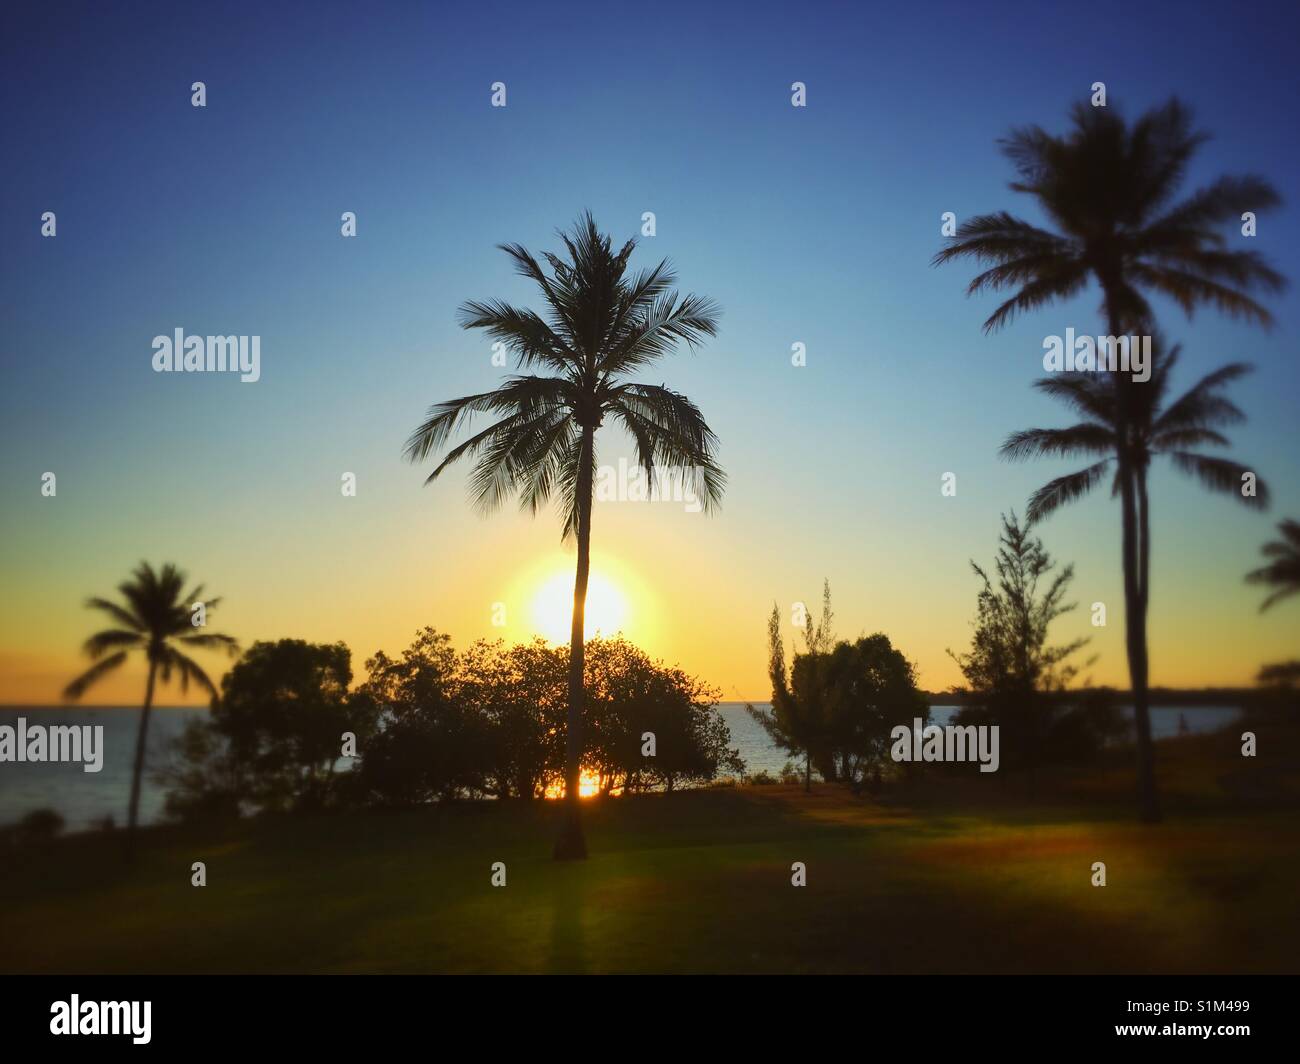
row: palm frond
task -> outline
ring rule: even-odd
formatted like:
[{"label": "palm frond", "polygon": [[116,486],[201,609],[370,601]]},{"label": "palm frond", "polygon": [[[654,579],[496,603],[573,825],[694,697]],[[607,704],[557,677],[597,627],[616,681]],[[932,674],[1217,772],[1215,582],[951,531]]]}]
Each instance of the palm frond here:
[{"label": "palm frond", "polygon": [[1000,451],[1002,458],[1015,461],[1038,457],[1070,457],[1078,454],[1105,455],[1114,453],[1119,441],[1110,427],[1093,423],[1081,423],[1068,428],[1058,429],[1031,429],[1014,432],[1008,436]]},{"label": "palm frond", "polygon": [[92,686],[107,673],[121,666],[126,659],[127,653],[123,650],[99,661],[66,686],[64,690],[64,697],[70,700],[79,699],[84,692]]},{"label": "palm frond", "polygon": [[982,331],[989,333],[1009,323],[1017,313],[1038,308],[1058,299],[1067,299],[1082,290],[1087,280],[1087,272],[1077,265],[1072,268],[1044,276],[1026,284],[1012,297],[1001,304],[985,321]]},{"label": "palm frond", "polygon": [[1183,429],[1172,429],[1153,434],[1150,439],[1150,448],[1152,453],[1162,453],[1169,450],[1185,450],[1192,447],[1211,446],[1226,447],[1230,445],[1229,439],[1217,431],[1206,428],[1187,428]]},{"label": "palm frond", "polygon": [[1050,516],[1058,509],[1086,495],[1104,476],[1113,460],[1108,458],[1079,471],[1056,478],[1036,491],[1030,500],[1026,513],[1028,523],[1032,525]]},{"label": "palm frond", "polygon": [[1138,246],[1156,252],[1197,246],[1207,243],[1216,245],[1222,243],[1222,237],[1211,227],[1228,223],[1237,223],[1244,212],[1262,213],[1277,207],[1282,199],[1268,181],[1256,176],[1248,175],[1239,177],[1226,176],[1199,190],[1164,215],[1153,220],[1135,236],[1134,241]]},{"label": "palm frond", "polygon": [[239,653],[239,644],[233,637],[220,633],[200,633],[191,635],[183,635],[178,638],[181,643],[208,649],[223,649],[232,657]]},{"label": "palm frond", "polygon": [[91,597],[86,600],[85,606],[107,613],[126,628],[141,632],[147,631],[148,627],[147,622],[133,611],[125,608],[118,604],[106,599],[95,597]]},{"label": "palm frond", "polygon": [[110,650],[135,648],[144,645],[146,637],[142,632],[122,629],[112,629],[99,632],[89,637],[83,645],[83,652],[93,660],[99,659]]},{"label": "palm frond", "polygon": [[515,355],[520,369],[539,363],[561,371],[571,369],[580,364],[578,356],[569,345],[552,327],[533,311],[514,307],[499,301],[468,301],[458,310],[458,321],[464,329],[483,329],[493,338],[501,342]]},{"label": "palm frond", "polygon": [[716,335],[720,310],[712,301],[691,295],[679,298],[673,291],[659,295],[650,306],[628,323],[613,340],[612,346],[599,357],[597,365],[599,371],[607,379],[650,364],[665,355],[680,343],[693,347],[699,346],[705,339]]},{"label": "palm frond", "polygon": [[1255,495],[1246,495],[1241,491],[1245,475],[1254,472],[1246,467],[1227,459],[1179,450],[1167,452],[1174,465],[1182,471],[1197,478],[1208,490],[1237,497],[1242,504],[1255,509],[1267,509],[1270,499],[1269,489],[1261,478],[1255,477]]},{"label": "palm frond", "polygon": [[1273,321],[1272,315],[1264,306],[1245,294],[1229,286],[1187,270],[1149,263],[1134,263],[1130,267],[1132,275],[1146,286],[1173,299],[1190,318],[1200,304],[1211,304],[1230,317],[1251,320],[1266,328],[1271,328]]},{"label": "palm frond", "polygon": [[1230,363],[1206,375],[1160,414],[1154,421],[1153,430],[1157,432],[1177,429],[1237,423],[1245,420],[1245,415],[1236,405],[1216,393],[1223,386],[1252,372],[1253,367],[1243,363]]},{"label": "palm frond", "polygon": [[1004,264],[1030,258],[1041,258],[1045,256],[1077,258],[1077,249],[1070,241],[1003,211],[973,217],[961,223],[948,245],[935,254],[931,264],[936,266],[964,257],[973,258],[977,261]]},{"label": "palm frond", "polygon": [[179,675],[181,691],[186,692],[191,681],[196,683],[213,698],[217,697],[217,689],[204,670],[197,663],[175,648],[168,646],[163,649],[159,662],[163,682],[170,680],[171,669],[175,668]]}]

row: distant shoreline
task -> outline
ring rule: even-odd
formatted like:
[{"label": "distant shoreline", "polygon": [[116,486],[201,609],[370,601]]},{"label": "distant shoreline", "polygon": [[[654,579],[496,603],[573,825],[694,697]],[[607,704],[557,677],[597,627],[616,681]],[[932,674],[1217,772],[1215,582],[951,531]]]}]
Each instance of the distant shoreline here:
[{"label": "distant shoreline", "polygon": [[[1252,704],[1279,695],[1279,689],[1262,687],[1177,689],[1160,687],[1149,689],[1147,703],[1151,706],[1176,706],[1180,708],[1200,708]],[[1083,696],[1108,697],[1120,705],[1132,705],[1132,691],[1103,688],[1082,688],[1048,694],[1047,698],[1052,701],[1073,701]],[[954,705],[966,705],[974,699],[968,691],[950,691],[946,692],[922,692],[931,706]]]}]

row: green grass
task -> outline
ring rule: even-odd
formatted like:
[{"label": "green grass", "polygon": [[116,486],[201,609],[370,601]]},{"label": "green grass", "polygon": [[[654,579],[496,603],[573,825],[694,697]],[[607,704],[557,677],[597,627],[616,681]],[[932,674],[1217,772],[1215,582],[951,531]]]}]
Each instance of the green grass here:
[{"label": "green grass", "polygon": [[[112,838],[85,834],[18,857],[0,883],[0,968],[6,971],[137,972],[1168,972],[1295,971],[1300,947],[1294,901],[1300,880],[1300,826],[1289,798],[1266,810],[1232,803],[1213,780],[1238,766],[1219,738],[1164,744],[1161,765],[1172,815],[1156,827],[1131,822],[1126,801],[1133,774],[1122,765],[1053,777],[1051,793],[1029,803],[1005,780],[970,799],[971,781],[930,781],[911,804],[882,805],[832,786],[721,789],[608,800],[588,808],[589,861],[569,865],[551,862],[553,804],[479,803],[403,812],[267,818],[201,834],[168,828],[146,832],[139,864],[128,871]],[[207,887],[190,887],[191,862],[207,863]],[[507,863],[508,886],[489,885],[493,861]],[[793,861],[807,864],[808,887],[790,885]],[[1090,885],[1094,861],[1106,862],[1108,886]]]}]

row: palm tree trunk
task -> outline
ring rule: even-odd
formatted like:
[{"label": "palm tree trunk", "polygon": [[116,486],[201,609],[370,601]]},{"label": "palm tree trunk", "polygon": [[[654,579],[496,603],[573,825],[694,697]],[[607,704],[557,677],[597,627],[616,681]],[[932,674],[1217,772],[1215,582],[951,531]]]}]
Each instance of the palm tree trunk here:
[{"label": "palm tree trunk", "polygon": [[128,815],[127,850],[128,858],[134,858],[139,801],[147,744],[147,733],[155,687],[156,663],[150,659],[146,692],[137,737],[132,783],[129,802]]},{"label": "palm tree trunk", "polygon": [[1138,527],[1139,591],[1140,601],[1138,621],[1141,633],[1141,649],[1140,671],[1144,726],[1146,734],[1143,773],[1143,819],[1149,822],[1158,822],[1162,817],[1155,777],[1154,748],[1151,737],[1148,704],[1148,677],[1149,663],[1146,630],[1149,605],[1150,573],[1150,552],[1149,505],[1145,466],[1136,469],[1135,482],[1138,510]]},{"label": "palm tree trunk", "polygon": [[1123,512],[1123,556],[1126,616],[1126,644],[1134,706],[1134,717],[1138,758],[1139,810],[1142,821],[1153,822],[1160,820],[1154,770],[1154,748],[1151,734],[1148,701],[1148,674],[1145,607],[1141,585],[1141,559],[1140,526],[1136,496],[1137,488],[1131,464],[1127,460],[1121,463],[1121,497]]},{"label": "palm tree trunk", "polygon": [[576,486],[577,518],[577,557],[572,618],[568,686],[569,700],[566,727],[566,762],[564,808],[561,833],[553,851],[556,860],[586,859],[587,853],[581,821],[580,790],[582,747],[582,714],[584,698],[585,638],[585,603],[589,575],[592,496],[594,426],[586,425],[583,429]]},{"label": "palm tree trunk", "polygon": [[1144,619],[1149,611],[1149,572],[1150,552],[1149,503],[1147,488],[1147,468],[1143,466],[1137,469],[1136,482],[1139,523],[1139,584]]},{"label": "palm tree trunk", "polygon": [[[1148,672],[1144,574],[1146,550],[1138,510],[1138,478],[1141,471],[1135,468],[1129,446],[1129,426],[1132,420],[1133,379],[1117,369],[1115,375],[1117,394],[1118,473],[1122,510],[1122,560],[1125,596],[1126,649],[1132,690],[1138,764],[1138,794],[1140,819],[1156,823],[1160,818],[1155,775],[1154,748],[1151,735],[1148,699]],[[1110,336],[1126,335],[1127,318],[1119,313],[1118,286],[1103,282]]]}]

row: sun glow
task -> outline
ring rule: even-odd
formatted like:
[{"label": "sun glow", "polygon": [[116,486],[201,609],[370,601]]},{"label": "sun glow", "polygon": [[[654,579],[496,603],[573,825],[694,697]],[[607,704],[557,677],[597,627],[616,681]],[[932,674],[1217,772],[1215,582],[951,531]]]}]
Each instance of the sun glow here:
[{"label": "sun glow", "polygon": [[[601,791],[601,780],[598,772],[594,769],[582,768],[581,772],[578,792],[580,798],[586,799],[599,795]],[[564,787],[563,781],[557,780],[547,787],[544,797],[548,799],[559,799],[563,797]],[[612,793],[620,793],[617,787]]]},{"label": "sun glow", "polygon": [[[553,643],[567,644],[570,638],[572,619],[574,573],[561,571],[547,579],[538,590],[532,602],[532,627],[540,636]],[[628,614],[626,599],[620,590],[601,573],[594,570],[589,575],[584,622],[584,636],[589,639],[598,632],[605,636],[612,636],[625,626]]]}]

